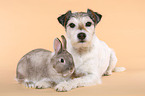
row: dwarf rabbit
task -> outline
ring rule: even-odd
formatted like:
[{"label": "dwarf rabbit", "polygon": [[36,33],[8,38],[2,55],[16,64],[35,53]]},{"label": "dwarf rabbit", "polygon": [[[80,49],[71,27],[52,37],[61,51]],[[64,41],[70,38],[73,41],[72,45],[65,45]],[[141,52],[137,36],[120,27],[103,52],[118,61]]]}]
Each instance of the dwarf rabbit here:
[{"label": "dwarf rabbit", "polygon": [[54,41],[54,51],[56,52],[52,52],[48,50],[42,49],[36,49],[31,51],[22,57],[18,63],[16,73],[16,78],[18,82],[23,84],[27,87],[32,88],[44,88],[53,87],[60,82],[67,80],[68,80],[74,71],[74,63],[72,55],[66,50],[66,40],[64,36],[62,34],[61,39],[62,37],[62,43],[57,37]]}]

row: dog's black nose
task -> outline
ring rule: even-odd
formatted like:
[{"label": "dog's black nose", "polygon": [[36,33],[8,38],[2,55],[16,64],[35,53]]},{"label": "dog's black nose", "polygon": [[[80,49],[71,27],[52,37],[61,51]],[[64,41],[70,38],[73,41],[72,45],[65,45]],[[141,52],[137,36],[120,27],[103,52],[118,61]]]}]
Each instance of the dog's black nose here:
[{"label": "dog's black nose", "polygon": [[81,40],[84,40],[86,38],[86,34],[84,33],[80,33],[76,36]]}]

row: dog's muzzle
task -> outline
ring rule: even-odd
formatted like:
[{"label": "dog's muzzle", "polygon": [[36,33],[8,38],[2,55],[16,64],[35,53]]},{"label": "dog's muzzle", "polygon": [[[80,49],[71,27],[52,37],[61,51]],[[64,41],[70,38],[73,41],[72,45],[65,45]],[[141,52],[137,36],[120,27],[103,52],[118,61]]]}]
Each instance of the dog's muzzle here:
[{"label": "dog's muzzle", "polygon": [[77,36],[79,40],[79,42],[83,43],[84,41],[85,43],[86,34],[82,32],[77,35]]}]

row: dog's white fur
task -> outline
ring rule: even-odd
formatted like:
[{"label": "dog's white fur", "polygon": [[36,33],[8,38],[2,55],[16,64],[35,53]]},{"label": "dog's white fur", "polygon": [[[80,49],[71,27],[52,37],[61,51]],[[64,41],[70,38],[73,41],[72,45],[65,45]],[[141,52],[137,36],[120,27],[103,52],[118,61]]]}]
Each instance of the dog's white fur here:
[{"label": "dog's white fur", "polygon": [[[98,39],[96,35],[95,34],[95,28],[94,23],[90,17],[89,16],[85,16],[80,18],[71,17],[66,26],[67,41],[68,47],[67,45],[68,51],[72,54],[75,64],[75,73],[78,78],[75,78],[68,81],[62,82],[61,82],[54,88],[58,91],[68,91],[74,88],[81,86],[89,86],[99,84],[101,84],[101,78],[103,74],[110,75],[112,74],[112,72],[115,68],[115,67],[117,60],[115,53],[112,49],[108,47],[106,43]],[[79,41],[76,35],[79,33],[82,32],[86,34],[87,35],[85,39],[86,42],[82,43],[77,42]],[[87,27],[85,26],[86,22],[90,22],[93,24],[89,27]],[[75,28],[71,28],[69,25],[70,23],[74,23],[76,25]],[[123,71],[126,70],[122,67],[115,70]],[[78,26],[82,26],[83,28],[81,31]]]}]

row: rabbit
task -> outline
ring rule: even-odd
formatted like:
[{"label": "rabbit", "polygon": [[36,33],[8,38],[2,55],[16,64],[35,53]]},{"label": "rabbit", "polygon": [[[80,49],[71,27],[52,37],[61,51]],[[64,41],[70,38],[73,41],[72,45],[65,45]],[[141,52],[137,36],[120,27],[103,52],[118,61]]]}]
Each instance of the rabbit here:
[{"label": "rabbit", "polygon": [[50,50],[40,49],[36,49],[29,52],[21,58],[19,62],[18,63],[16,73],[16,80],[20,83],[24,85],[29,88],[46,88],[53,87],[59,83],[60,82],[64,81],[69,80],[74,71],[74,63],[72,55],[66,50],[66,40],[64,36],[63,35],[61,36],[62,40],[62,44],[61,42],[57,37],[54,41],[53,48],[54,46],[54,52],[48,51]]}]

